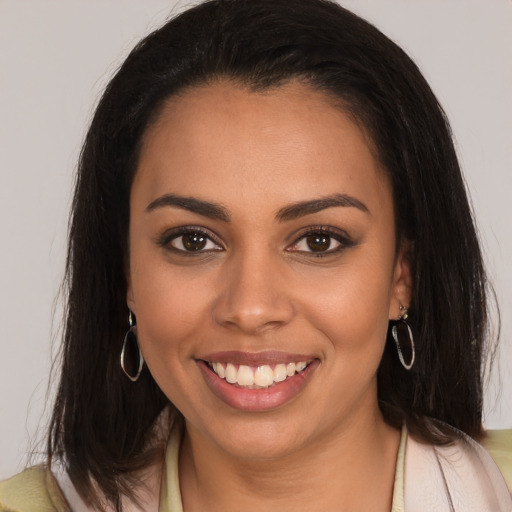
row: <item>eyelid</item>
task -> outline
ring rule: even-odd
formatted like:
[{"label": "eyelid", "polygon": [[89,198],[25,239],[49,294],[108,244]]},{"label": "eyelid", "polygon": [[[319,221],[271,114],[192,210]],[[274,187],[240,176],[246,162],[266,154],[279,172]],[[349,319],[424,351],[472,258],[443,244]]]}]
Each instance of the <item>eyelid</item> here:
[{"label": "eyelid", "polygon": [[[356,244],[345,230],[331,226],[321,225],[316,225],[301,229],[293,235],[293,241],[287,247],[288,252],[294,252],[304,254],[310,254],[316,257],[326,256],[334,254],[347,248],[355,246]],[[295,245],[304,238],[314,234],[321,234],[333,238],[341,244],[338,247],[324,252],[320,252],[296,250],[290,250],[291,246]]]},{"label": "eyelid", "polygon": [[[351,239],[346,231],[332,226],[320,225],[315,225],[303,228],[293,234],[292,242],[288,243],[285,250],[292,252],[311,255],[318,257],[331,255],[358,244]],[[154,241],[164,249],[185,255],[197,256],[201,254],[207,254],[213,252],[219,252],[226,249],[219,236],[212,231],[202,226],[190,225],[186,225],[168,229]],[[290,248],[306,237],[315,234],[322,234],[331,237],[340,243],[339,247],[322,252],[294,250]],[[212,249],[193,251],[186,251],[172,246],[171,242],[181,236],[192,233],[198,233],[203,235],[209,239],[220,248],[218,249]]]},{"label": "eyelid", "polygon": [[[163,234],[156,239],[156,243],[163,248],[180,254],[193,255],[197,255],[225,250],[225,248],[219,237],[215,233],[208,229],[201,226],[189,225],[180,226],[166,230]],[[219,249],[200,250],[195,252],[182,250],[172,246],[171,245],[172,240],[191,233],[196,233],[204,235],[219,247]]]}]

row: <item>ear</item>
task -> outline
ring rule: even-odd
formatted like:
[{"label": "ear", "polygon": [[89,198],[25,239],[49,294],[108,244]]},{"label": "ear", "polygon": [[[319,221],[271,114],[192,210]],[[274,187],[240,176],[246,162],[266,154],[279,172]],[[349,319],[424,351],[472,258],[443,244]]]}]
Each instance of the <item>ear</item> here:
[{"label": "ear", "polygon": [[126,296],[126,300],[128,308],[136,315],[135,304],[133,289],[132,280],[129,267],[125,271],[126,281],[127,287]]},{"label": "ear", "polygon": [[412,268],[413,243],[405,239],[402,243],[395,262],[391,292],[389,314],[389,320],[398,319],[402,313],[399,306],[409,307],[411,303],[413,283]]}]

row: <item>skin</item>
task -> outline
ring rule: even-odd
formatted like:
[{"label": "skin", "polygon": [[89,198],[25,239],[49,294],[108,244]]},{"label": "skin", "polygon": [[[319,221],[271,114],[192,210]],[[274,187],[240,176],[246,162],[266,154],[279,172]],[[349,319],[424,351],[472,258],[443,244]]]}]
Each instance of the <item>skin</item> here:
[{"label": "skin", "polygon": [[[383,352],[389,319],[399,318],[401,305],[409,305],[411,278],[406,246],[396,253],[394,212],[390,182],[373,154],[371,142],[362,129],[327,96],[295,81],[264,92],[253,92],[228,82],[193,88],[170,99],[146,134],[130,198],[130,255],[127,302],[137,318],[139,343],[148,367],[159,386],[186,418],[186,433],[180,456],[180,484],[185,511],[294,510],[390,510],[399,433],[384,422],[377,403],[377,369]],[[198,365],[198,359],[212,352],[233,350],[254,353],[272,350],[310,355],[318,363],[299,392],[283,405],[258,412],[234,409],[213,393]],[[333,196],[346,193],[367,207],[335,206],[284,221],[275,214],[291,204]],[[221,204],[230,216],[229,223],[172,205],[147,206],[167,193]],[[185,226],[201,227],[212,238],[203,251],[185,253],[180,235],[171,230]],[[314,252],[303,235],[305,230],[321,226],[334,232],[323,257]]]}]

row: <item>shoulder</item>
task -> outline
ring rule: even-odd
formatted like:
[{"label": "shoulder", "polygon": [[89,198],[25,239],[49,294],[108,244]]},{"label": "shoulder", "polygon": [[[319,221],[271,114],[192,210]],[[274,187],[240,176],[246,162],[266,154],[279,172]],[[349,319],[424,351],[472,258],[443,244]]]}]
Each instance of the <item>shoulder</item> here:
[{"label": "shoulder", "polygon": [[0,482],[0,512],[69,512],[69,508],[53,476],[48,468],[44,466],[35,466],[29,468],[7,480]]},{"label": "shoulder", "polygon": [[[453,510],[510,512],[512,508],[512,499],[502,474],[489,452],[481,445],[462,433],[458,433],[459,437],[454,443],[446,446],[435,446],[419,442],[412,437],[408,438],[406,451],[405,472],[405,497],[406,509],[411,511],[424,510],[426,505],[429,510],[436,511]],[[510,448],[504,450],[505,457],[512,457]],[[487,439],[496,443],[496,436],[492,434]],[[493,447],[494,452],[501,451],[501,440],[497,449]]]},{"label": "shoulder", "polygon": [[487,431],[487,434],[482,444],[492,457],[495,462],[498,466],[506,482],[511,493],[512,493],[512,429],[506,430],[493,430]]}]

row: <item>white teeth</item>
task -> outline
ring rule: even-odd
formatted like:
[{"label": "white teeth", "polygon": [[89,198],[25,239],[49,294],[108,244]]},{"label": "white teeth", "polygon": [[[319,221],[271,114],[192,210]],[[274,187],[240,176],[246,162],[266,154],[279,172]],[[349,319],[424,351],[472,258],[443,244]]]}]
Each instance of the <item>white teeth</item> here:
[{"label": "white teeth", "polygon": [[300,362],[295,364],[295,368],[296,372],[300,372],[304,370],[306,368],[307,364],[306,362]]},{"label": "white teeth", "polygon": [[256,370],[254,374],[254,382],[257,386],[266,387],[271,386],[274,381],[274,373],[269,365],[262,365],[264,366],[259,366]]},{"label": "white teeth", "polygon": [[237,377],[237,381],[240,386],[252,386],[254,383],[254,374],[250,367],[244,365],[240,365],[238,371]]},{"label": "white teeth", "polygon": [[273,376],[274,383],[275,382],[280,382],[285,380],[287,376],[286,366],[283,364],[277,364],[274,369]]},{"label": "white teeth", "polygon": [[224,367],[222,364],[223,363],[214,363],[214,371],[218,374],[220,378],[225,378],[226,375]]},{"label": "white teeth", "polygon": [[282,364],[282,363],[275,365],[274,369],[269,365],[260,365],[254,370],[250,367],[246,365],[239,365],[238,369],[234,364],[230,363],[225,364],[218,362],[209,363],[214,372],[221,378],[225,378],[228,383],[250,388],[267,388],[278,382],[281,382],[294,375],[301,372],[308,366],[309,362],[302,361],[302,362]]},{"label": "white teeth", "polygon": [[228,363],[226,367],[225,376],[227,382],[233,384],[237,382],[237,371],[234,365],[230,363]]}]

